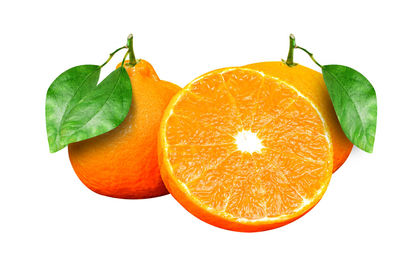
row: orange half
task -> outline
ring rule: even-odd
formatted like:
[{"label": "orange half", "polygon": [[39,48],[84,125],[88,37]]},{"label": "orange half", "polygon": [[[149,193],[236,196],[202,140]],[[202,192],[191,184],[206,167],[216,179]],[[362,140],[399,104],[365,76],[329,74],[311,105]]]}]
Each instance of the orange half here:
[{"label": "orange half", "polygon": [[159,138],[159,162],[164,183],[171,194],[180,204],[195,216],[208,223],[225,229],[248,232],[272,229],[286,224],[302,216],[318,202],[326,190],[332,174],[332,144],[327,127],[315,105],[295,88],[282,81],[258,71],[244,68],[228,68],[214,71],[201,76],[189,84],[172,99],[164,114],[161,124]]}]

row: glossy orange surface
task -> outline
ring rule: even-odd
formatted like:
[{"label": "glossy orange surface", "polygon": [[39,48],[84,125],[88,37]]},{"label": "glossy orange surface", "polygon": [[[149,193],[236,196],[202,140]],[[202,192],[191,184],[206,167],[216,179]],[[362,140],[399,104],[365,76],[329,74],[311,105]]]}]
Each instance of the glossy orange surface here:
[{"label": "glossy orange surface", "polygon": [[144,198],[160,196],[168,193],[161,179],[157,159],[157,135],[163,111],[172,97],[181,88],[173,84],[159,79],[152,66],[146,60],[140,60],[135,67],[126,67],[131,80],[133,93],[131,109],[122,124],[113,130],[97,137],[69,145],[69,154],[71,163],[78,177],[88,188],[99,194],[119,198]]}]

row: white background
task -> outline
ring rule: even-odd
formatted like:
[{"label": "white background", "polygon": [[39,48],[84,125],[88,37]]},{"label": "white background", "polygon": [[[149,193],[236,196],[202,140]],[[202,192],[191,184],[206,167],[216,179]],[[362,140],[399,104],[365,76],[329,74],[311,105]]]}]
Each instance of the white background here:
[{"label": "white background", "polygon": [[[0,45],[0,113],[1,119],[0,144],[0,266],[298,266],[400,266],[400,243],[399,104],[400,94],[399,19],[397,1],[204,1],[69,1],[2,1],[0,5],[1,38]],[[287,55],[289,33],[294,33],[299,44],[313,52],[320,63],[348,65],[364,73],[376,88],[378,100],[378,124],[374,154],[367,154],[355,148],[343,168],[336,172],[322,201],[306,216],[287,226],[270,231],[250,234],[225,231],[202,222],[184,210],[170,195],[146,200],[121,200],[100,196],[87,189],[74,174],[69,162],[66,149],[54,154],[48,152],[44,112],[46,91],[51,82],[64,70],[80,64],[102,64],[113,49],[124,45],[126,36],[133,32],[136,57],[148,60],[162,78],[182,86],[201,74],[216,68],[279,60]],[[316,69],[311,60],[300,51],[296,51],[295,61]],[[121,58],[121,53],[105,68],[105,73],[111,71]]]}]

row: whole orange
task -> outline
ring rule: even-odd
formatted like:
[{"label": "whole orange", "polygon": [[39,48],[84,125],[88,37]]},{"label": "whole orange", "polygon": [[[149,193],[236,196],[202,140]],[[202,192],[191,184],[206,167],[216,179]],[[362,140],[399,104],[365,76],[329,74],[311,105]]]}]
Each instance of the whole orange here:
[{"label": "whole orange", "polygon": [[316,105],[327,125],[332,139],[333,147],[333,168],[332,172],[335,172],[347,159],[351,151],[353,146],[344,133],[337,118],[334,108],[321,73],[301,65],[300,64],[290,67],[283,62],[262,62],[243,66],[245,67],[261,71],[266,74],[277,78],[293,86],[309,99]]},{"label": "whole orange", "polygon": [[130,78],[133,92],[131,108],[125,120],[115,129],[99,136],[69,145],[68,149],[71,163],[75,172],[79,178],[88,188],[97,193],[111,197],[132,199],[133,198],[146,198],[160,196],[168,193],[162,181],[157,161],[157,136],[162,115],[172,96],[181,89],[177,85],[160,80],[153,68],[146,60],[140,60],[134,67],[124,64]]}]

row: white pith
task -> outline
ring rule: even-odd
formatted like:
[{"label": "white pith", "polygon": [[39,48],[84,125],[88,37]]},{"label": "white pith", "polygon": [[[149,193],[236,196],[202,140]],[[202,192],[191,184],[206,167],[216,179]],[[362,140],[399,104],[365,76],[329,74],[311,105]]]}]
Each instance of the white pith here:
[{"label": "white pith", "polygon": [[251,154],[256,152],[257,153],[261,153],[262,148],[265,148],[263,144],[262,145],[262,141],[257,135],[257,133],[255,133],[250,130],[244,130],[240,131],[234,136],[235,140],[235,144],[237,145],[237,149],[242,152],[247,152]]}]

